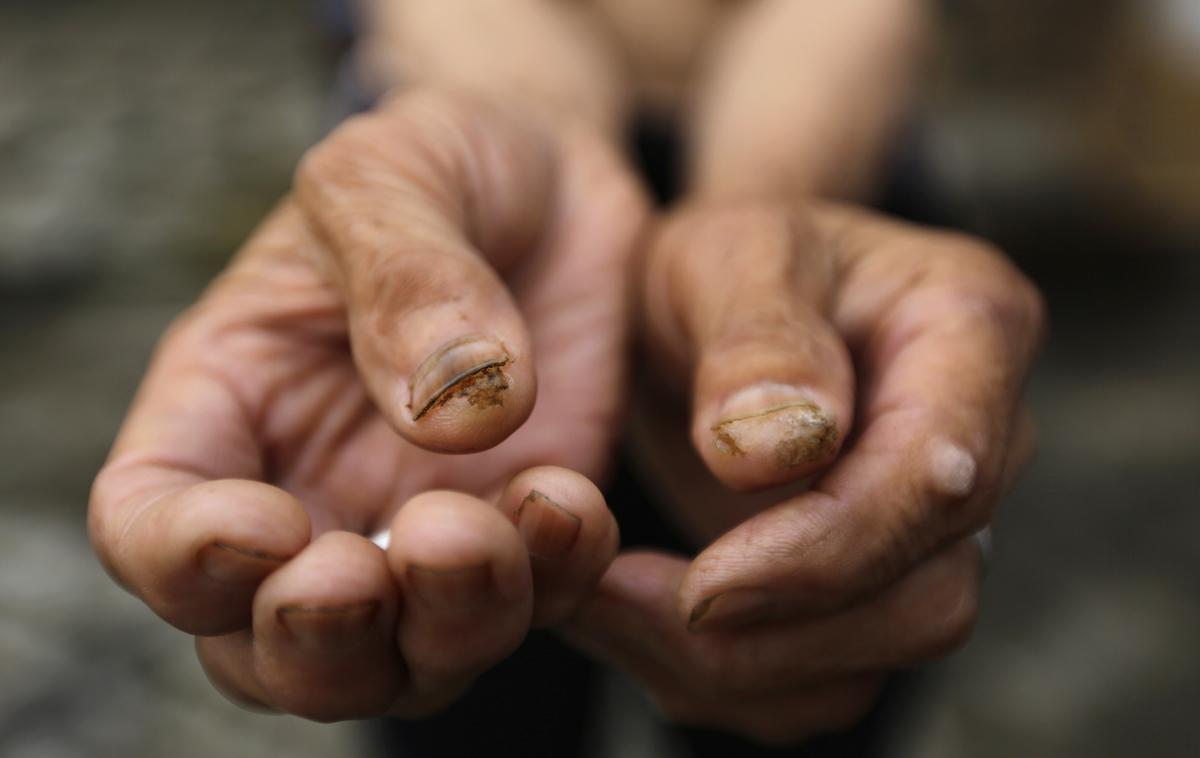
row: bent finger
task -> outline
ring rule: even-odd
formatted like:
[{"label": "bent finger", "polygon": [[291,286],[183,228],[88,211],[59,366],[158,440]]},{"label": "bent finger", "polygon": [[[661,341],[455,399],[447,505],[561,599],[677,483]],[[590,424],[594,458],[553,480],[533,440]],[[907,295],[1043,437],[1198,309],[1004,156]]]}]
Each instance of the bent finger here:
[{"label": "bent finger", "polygon": [[266,581],[255,598],[253,635],[254,675],[267,702],[275,708],[318,721],[329,721],[383,714],[408,683],[395,640],[398,595],[383,551],[362,537],[346,532],[327,532]]},{"label": "bent finger", "polygon": [[514,523],[527,548],[532,574],[534,601],[532,622],[535,627],[554,625],[569,616],[591,593],[615,555],[619,539],[617,524],[598,488],[583,475],[560,467],[541,466],[520,473],[510,481],[499,499],[499,510]]},{"label": "bent finger", "polygon": [[399,646],[410,676],[410,689],[392,708],[393,715],[421,716],[443,707],[468,686],[475,677],[514,651],[528,633],[533,607],[533,590],[527,551],[516,528],[492,506],[466,494],[446,491],[424,492],[406,503],[393,521],[387,555],[391,572],[401,588],[404,606],[397,631]]}]

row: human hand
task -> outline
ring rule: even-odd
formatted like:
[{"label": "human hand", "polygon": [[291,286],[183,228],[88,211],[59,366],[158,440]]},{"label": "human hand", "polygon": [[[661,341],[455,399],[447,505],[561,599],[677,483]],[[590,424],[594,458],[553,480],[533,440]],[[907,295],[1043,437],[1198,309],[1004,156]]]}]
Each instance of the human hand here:
[{"label": "human hand", "polygon": [[[604,469],[621,406],[628,256],[645,216],[643,197],[611,146],[583,126],[538,122],[481,101],[426,92],[404,95],[340,128],[303,161],[293,199],[285,201],[202,298],[165,336],[113,450],[93,489],[89,516],[92,541],[108,571],[168,622],[198,636],[198,655],[214,684],[235,699],[324,721],[375,714],[421,715],[449,703],[478,673],[516,648],[528,628],[561,619],[589,592],[616,550],[616,528],[591,478]],[[363,537],[391,524],[386,553]]]},{"label": "human hand", "polygon": [[686,209],[667,219],[649,249],[643,299],[648,350],[691,396],[690,457],[686,433],[654,416],[662,397],[635,412],[641,428],[635,458],[665,494],[673,518],[701,545],[713,540],[691,563],[679,556],[642,552],[618,556],[589,603],[567,625],[569,640],[628,671],[646,687],[669,719],[738,732],[760,741],[784,743],[851,725],[868,710],[888,673],[945,653],[967,639],[976,615],[980,562],[971,534],[988,524],[997,501],[1032,452],[1032,429],[1019,404],[1022,382],[1038,344],[1043,319],[1040,295],[1003,257],[976,240],[892,222],[866,212],[835,206],[746,202]]}]

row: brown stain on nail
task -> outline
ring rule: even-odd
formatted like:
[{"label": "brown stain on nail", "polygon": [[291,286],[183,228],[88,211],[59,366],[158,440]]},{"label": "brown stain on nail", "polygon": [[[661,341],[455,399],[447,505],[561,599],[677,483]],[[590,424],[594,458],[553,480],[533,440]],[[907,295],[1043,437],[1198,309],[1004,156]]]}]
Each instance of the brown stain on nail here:
[{"label": "brown stain on nail", "polygon": [[774,445],[773,456],[775,464],[781,468],[790,468],[824,459],[832,452],[838,441],[837,425],[815,403],[797,402],[770,408],[760,412],[725,420],[712,426],[715,446],[719,452],[734,457],[743,457],[747,454],[742,443],[738,439],[738,431],[752,424],[782,422],[782,434]]},{"label": "brown stain on nail", "polygon": [[745,455],[745,451],[741,449],[727,427],[727,425],[732,422],[727,421],[713,426],[712,430],[715,436],[715,442],[717,449],[721,452],[734,457],[740,457]]},{"label": "brown stain on nail", "polygon": [[789,468],[823,459],[831,453],[836,444],[838,437],[836,426],[823,417],[820,421],[808,427],[813,430],[811,434],[791,436],[779,441],[774,450],[776,464],[782,468]]},{"label": "brown stain on nail", "polygon": [[504,393],[510,388],[510,379],[503,369],[508,362],[508,358],[486,362],[458,374],[443,386],[414,416],[414,421],[419,420],[431,410],[444,405],[454,398],[465,398],[471,406],[480,410],[503,405]]}]

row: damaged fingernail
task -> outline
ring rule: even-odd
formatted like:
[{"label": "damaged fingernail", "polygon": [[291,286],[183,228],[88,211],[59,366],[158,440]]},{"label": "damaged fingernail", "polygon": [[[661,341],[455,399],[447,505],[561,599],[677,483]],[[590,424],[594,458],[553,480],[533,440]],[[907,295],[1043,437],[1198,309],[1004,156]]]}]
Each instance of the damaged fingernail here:
[{"label": "damaged fingernail", "polygon": [[509,387],[510,379],[503,369],[510,359],[503,346],[495,339],[479,335],[470,335],[453,341],[441,347],[425,359],[417,368],[411,382],[411,406],[414,421],[419,420],[428,413],[456,399],[464,400],[472,406],[480,409],[503,405],[504,393]]},{"label": "damaged fingernail", "polygon": [[495,593],[491,569],[487,562],[473,566],[449,568],[431,567],[411,563],[406,570],[407,585],[417,599],[431,609],[439,612],[458,613],[470,612],[486,606]]},{"label": "damaged fingernail", "polygon": [[340,650],[352,647],[363,640],[374,623],[380,608],[380,601],[373,600],[345,605],[317,606],[295,605],[279,607],[277,614],[280,624],[293,636],[302,647],[312,650]]},{"label": "damaged fingernail", "polygon": [[227,584],[249,584],[260,581],[282,565],[286,559],[257,550],[220,542],[214,542],[201,549],[199,553],[199,566],[208,576],[217,581]]},{"label": "damaged fingernail", "polygon": [[770,455],[779,468],[790,468],[827,459],[835,451],[839,437],[836,420],[821,407],[791,387],[768,385],[740,392],[725,403],[721,420],[711,427],[715,447],[722,454],[737,457]]},{"label": "damaged fingernail", "polygon": [[765,620],[772,606],[772,598],[769,592],[753,589],[732,589],[703,599],[695,605],[689,618],[688,627],[691,632],[703,632],[734,628]]},{"label": "damaged fingernail", "polygon": [[558,560],[567,554],[575,543],[580,532],[582,523],[579,517],[567,510],[543,493],[532,489],[518,507],[514,515],[517,527],[531,555],[548,560]]}]

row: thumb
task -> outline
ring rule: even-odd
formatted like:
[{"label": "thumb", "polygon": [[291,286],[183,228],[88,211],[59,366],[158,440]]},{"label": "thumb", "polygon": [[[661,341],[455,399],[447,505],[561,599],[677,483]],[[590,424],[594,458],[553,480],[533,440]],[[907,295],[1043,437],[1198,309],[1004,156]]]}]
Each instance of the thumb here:
[{"label": "thumb", "polygon": [[555,162],[547,138],[511,115],[477,101],[419,92],[397,98],[374,113],[348,121],[306,156],[296,176],[296,196],[316,234],[326,243],[322,265],[342,295],[347,310],[352,351],[360,373],[377,407],[401,435],[418,446],[442,452],[469,453],[494,446],[516,430],[533,410],[536,383],[529,331],[498,272],[510,267],[538,243],[551,192]]}]

